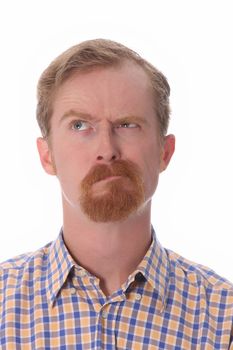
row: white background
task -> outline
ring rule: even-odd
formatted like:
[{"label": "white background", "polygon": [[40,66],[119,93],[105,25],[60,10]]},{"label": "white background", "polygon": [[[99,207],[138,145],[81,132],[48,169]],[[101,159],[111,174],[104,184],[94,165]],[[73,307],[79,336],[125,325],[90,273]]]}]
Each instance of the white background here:
[{"label": "white background", "polygon": [[162,244],[188,258],[211,267],[220,274],[233,281],[232,247],[233,239],[233,184],[233,142],[232,138],[233,122],[233,90],[233,19],[232,1],[190,1],[186,0],[136,1],[100,1],[45,0],[35,1],[28,0],[12,1],[8,0],[0,4],[0,160],[1,164],[0,179],[1,226],[0,231],[0,260],[4,260],[17,254],[36,249],[56,238],[62,222],[60,192],[57,180],[44,174],[39,162],[35,141],[39,133],[35,118],[36,97],[36,86],[39,76],[52,59],[70,46],[83,40],[101,37],[119,41],[137,51],[166,74],[172,90],[171,98],[172,116],[170,131],[176,135],[177,141],[176,153],[167,171],[161,175],[159,187],[154,198],[152,221]]}]

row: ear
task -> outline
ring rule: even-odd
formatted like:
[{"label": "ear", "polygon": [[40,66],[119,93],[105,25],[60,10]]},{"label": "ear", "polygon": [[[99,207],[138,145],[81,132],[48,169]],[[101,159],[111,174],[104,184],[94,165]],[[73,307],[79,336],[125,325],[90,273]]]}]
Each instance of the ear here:
[{"label": "ear", "polygon": [[53,160],[52,153],[47,140],[41,137],[40,136],[37,140],[37,147],[39,154],[41,163],[45,171],[50,175],[56,175],[56,168]]},{"label": "ear", "polygon": [[160,172],[162,172],[166,169],[175,150],[175,136],[173,135],[166,135],[164,139],[162,145],[160,163]]}]

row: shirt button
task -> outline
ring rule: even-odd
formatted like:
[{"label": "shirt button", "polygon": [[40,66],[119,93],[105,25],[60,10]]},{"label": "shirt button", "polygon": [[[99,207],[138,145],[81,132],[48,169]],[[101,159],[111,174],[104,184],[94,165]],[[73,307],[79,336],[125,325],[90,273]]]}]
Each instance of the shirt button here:
[{"label": "shirt button", "polygon": [[135,299],[138,301],[140,301],[142,297],[141,294],[137,293],[135,296]]},{"label": "shirt button", "polygon": [[76,294],[76,289],[75,288],[71,288],[70,293],[72,294]]},{"label": "shirt button", "polygon": [[82,277],[86,276],[86,272],[83,270],[78,270],[77,272],[78,276]]},{"label": "shirt button", "polygon": [[107,312],[103,311],[102,312],[102,318],[106,319],[108,315],[107,316]]}]

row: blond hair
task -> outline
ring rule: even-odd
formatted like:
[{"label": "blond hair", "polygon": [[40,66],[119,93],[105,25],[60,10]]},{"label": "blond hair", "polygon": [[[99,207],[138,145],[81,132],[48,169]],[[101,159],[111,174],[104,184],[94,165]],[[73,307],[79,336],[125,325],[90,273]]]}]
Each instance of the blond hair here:
[{"label": "blond hair", "polygon": [[96,39],[83,42],[70,48],[57,57],[42,74],[39,80],[37,90],[37,120],[43,137],[48,137],[50,133],[50,121],[53,109],[52,103],[57,89],[65,80],[69,78],[74,71],[87,71],[97,67],[105,67],[118,65],[128,60],[133,62],[142,67],[147,74],[150,80],[154,94],[155,110],[159,122],[160,132],[161,136],[166,135],[169,122],[169,117],[170,113],[169,102],[170,88],[166,78],[162,73],[138,54],[132,50],[121,44],[110,40],[102,39]]}]

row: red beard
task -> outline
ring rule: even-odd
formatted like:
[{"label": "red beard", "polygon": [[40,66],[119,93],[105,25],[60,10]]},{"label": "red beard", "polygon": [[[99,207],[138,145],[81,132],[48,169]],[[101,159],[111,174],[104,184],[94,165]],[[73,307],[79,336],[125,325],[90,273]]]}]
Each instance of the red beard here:
[{"label": "red beard", "polygon": [[[98,222],[109,222],[122,220],[126,219],[129,215],[137,210],[143,202],[145,197],[142,177],[137,165],[130,161],[122,160],[118,160],[109,165],[101,164],[93,167],[83,180],[81,184],[81,196],[80,201],[83,212],[93,221]],[[102,183],[99,181],[107,179],[112,176],[116,176],[118,177]],[[102,189],[102,191],[97,191],[95,194],[95,187]]]}]

